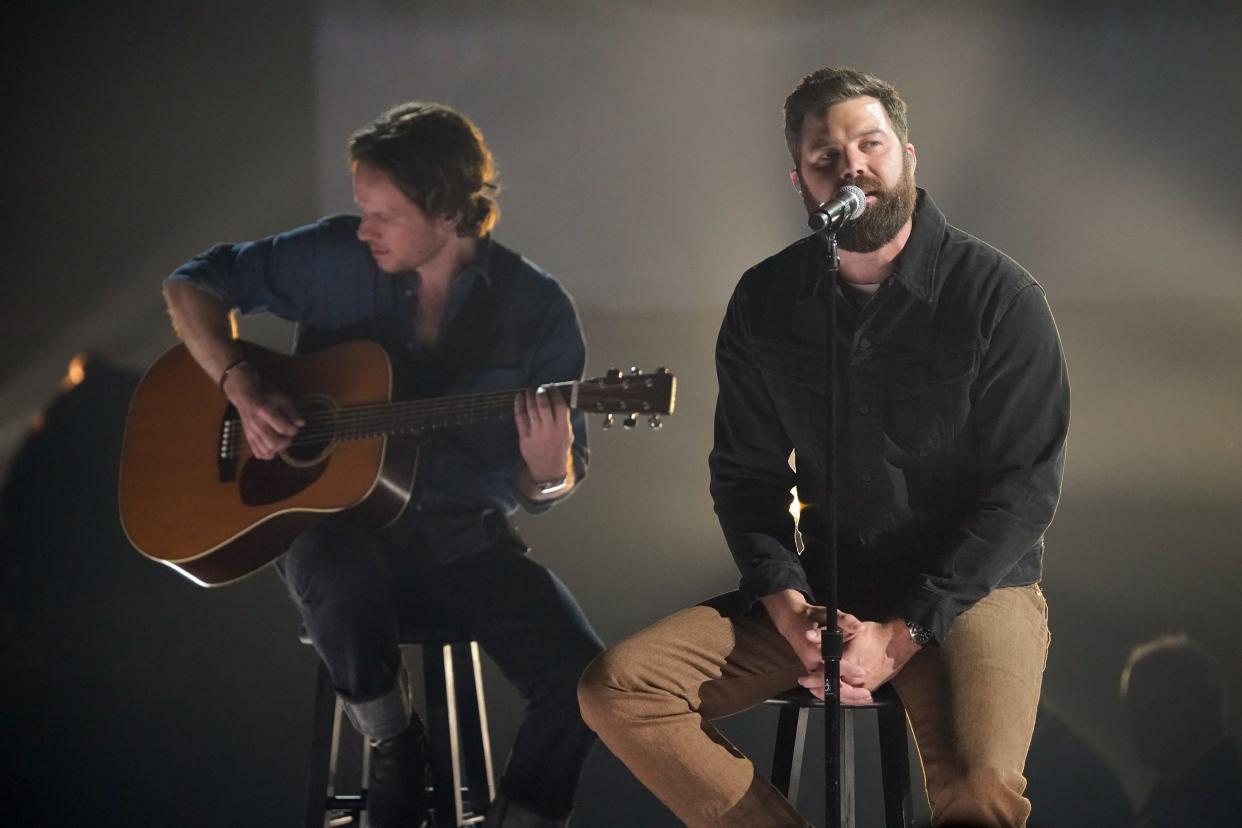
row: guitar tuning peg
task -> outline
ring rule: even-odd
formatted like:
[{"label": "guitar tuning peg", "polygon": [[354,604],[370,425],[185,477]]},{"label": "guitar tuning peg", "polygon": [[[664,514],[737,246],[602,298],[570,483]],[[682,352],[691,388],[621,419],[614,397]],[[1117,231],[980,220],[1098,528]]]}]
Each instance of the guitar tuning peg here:
[{"label": "guitar tuning peg", "polygon": [[649,425],[652,430],[657,430],[663,427],[663,424],[660,418],[659,414],[652,414],[649,419]]},{"label": "guitar tuning peg", "polygon": [[610,429],[614,423],[614,416],[611,412],[603,418],[602,424],[602,428],[606,430]]},{"label": "guitar tuning peg", "polygon": [[606,372],[606,377],[610,379],[618,379],[624,374],[621,370],[614,367],[610,367]]},{"label": "guitar tuning peg", "polygon": [[638,413],[631,413],[624,419],[622,424],[625,429],[632,429],[636,426],[638,419]]},{"label": "guitar tuning peg", "polygon": [[659,366],[656,371],[656,374],[664,375],[669,373],[669,370],[664,366]]},{"label": "guitar tuning peg", "polygon": [[630,375],[636,376],[642,373],[642,369],[636,366],[631,366],[629,370]]}]

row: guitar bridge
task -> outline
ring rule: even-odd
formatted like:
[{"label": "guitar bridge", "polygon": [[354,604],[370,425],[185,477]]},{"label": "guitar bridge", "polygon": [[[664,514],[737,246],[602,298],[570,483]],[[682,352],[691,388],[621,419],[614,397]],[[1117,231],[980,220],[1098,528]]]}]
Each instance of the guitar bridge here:
[{"label": "guitar bridge", "polygon": [[236,451],[233,447],[245,439],[241,422],[234,406],[230,405],[225,410],[219,431],[219,438],[217,452],[217,462],[219,482],[235,482],[237,469],[236,458]]}]

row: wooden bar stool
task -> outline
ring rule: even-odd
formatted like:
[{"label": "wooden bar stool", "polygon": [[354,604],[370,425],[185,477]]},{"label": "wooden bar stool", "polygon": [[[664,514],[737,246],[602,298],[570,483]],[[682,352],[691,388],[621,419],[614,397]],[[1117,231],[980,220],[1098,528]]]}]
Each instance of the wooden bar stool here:
[{"label": "wooden bar stool", "polygon": [[[455,629],[425,627],[401,632],[400,645],[418,645],[422,650],[428,755],[432,776],[432,811],[435,828],[456,828],[481,824],[494,794],[494,776],[478,644],[466,634]],[[314,704],[305,828],[358,825],[366,806],[365,786],[369,770],[370,742],[353,731],[325,667],[320,662]],[[303,629],[299,637],[303,643],[311,643]],[[341,781],[350,778],[357,780],[351,785]]]},{"label": "wooden bar stool", "polygon": [[[911,828],[913,821],[905,711],[895,691],[886,684],[873,693],[873,704],[841,707],[841,828],[855,828],[854,721],[860,710],[874,709],[877,715],[886,828]],[[823,702],[801,687],[768,699],[766,703],[780,706],[776,743],[770,781],[796,806],[805,749],[807,724],[810,708],[823,708]]]}]

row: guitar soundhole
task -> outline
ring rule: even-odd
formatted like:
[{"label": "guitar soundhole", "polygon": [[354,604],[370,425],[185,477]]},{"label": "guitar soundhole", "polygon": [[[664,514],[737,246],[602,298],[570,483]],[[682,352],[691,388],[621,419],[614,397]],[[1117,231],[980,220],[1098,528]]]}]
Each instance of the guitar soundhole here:
[{"label": "guitar soundhole", "polygon": [[317,395],[299,401],[298,409],[306,423],[292,444],[279,456],[271,460],[262,460],[251,458],[244,463],[238,483],[240,498],[248,506],[261,506],[276,503],[294,496],[313,484],[326,470],[335,441],[338,407],[330,398]]},{"label": "guitar soundhole", "polygon": [[325,460],[336,440],[339,406],[331,398],[321,395],[311,395],[299,401],[298,408],[303,417],[305,424],[291,445],[283,452],[284,458],[290,465],[298,466],[317,464]]}]

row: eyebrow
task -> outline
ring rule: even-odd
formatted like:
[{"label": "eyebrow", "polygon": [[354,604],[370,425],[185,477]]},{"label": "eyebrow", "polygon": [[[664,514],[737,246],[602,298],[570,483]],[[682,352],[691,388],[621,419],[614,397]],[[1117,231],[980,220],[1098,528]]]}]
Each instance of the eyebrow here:
[{"label": "eyebrow", "polygon": [[[812,143],[807,147],[807,151],[815,151],[832,146],[832,143],[826,139],[825,135],[821,132],[812,139]],[[876,127],[850,136],[851,140],[855,140],[872,135],[879,135],[883,137],[885,134],[884,128]]]}]

